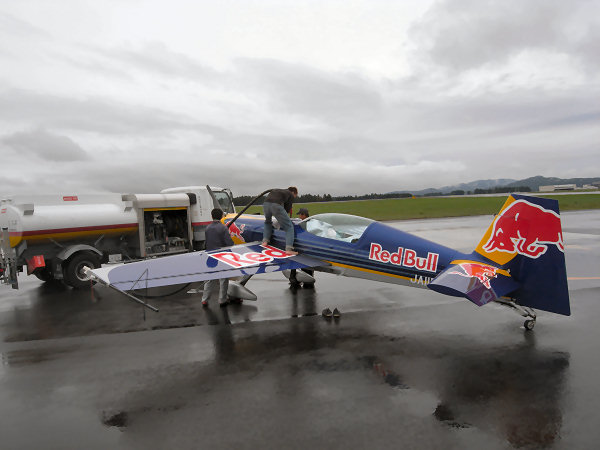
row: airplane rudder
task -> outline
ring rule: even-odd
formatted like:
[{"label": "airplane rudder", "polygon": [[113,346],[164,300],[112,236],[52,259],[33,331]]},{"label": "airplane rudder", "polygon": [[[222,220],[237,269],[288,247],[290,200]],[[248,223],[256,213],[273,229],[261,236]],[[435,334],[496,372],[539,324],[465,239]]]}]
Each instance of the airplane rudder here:
[{"label": "airplane rudder", "polygon": [[537,309],[570,316],[570,304],[566,269],[564,253],[557,248],[551,248],[543,256],[534,260],[521,255],[509,264],[508,269],[521,286],[510,296],[516,299],[519,304]]},{"label": "airplane rudder", "polygon": [[512,194],[508,198],[486,231],[475,252],[498,264],[505,265],[520,254],[534,258],[537,258],[544,254],[547,249],[548,245],[556,245],[560,250],[564,250],[564,246],[558,200]]},{"label": "airplane rudder", "polygon": [[566,315],[570,315],[570,310],[564,251],[564,245],[558,200],[512,194],[494,219],[475,251],[488,259],[502,265],[521,286],[511,295],[522,305]]}]

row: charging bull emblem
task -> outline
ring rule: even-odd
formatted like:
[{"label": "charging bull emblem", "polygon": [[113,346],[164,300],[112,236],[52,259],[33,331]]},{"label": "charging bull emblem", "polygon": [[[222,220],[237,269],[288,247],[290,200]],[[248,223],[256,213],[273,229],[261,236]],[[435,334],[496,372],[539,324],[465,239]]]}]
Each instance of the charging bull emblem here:
[{"label": "charging bull emblem", "polygon": [[[228,226],[230,236],[234,239],[234,242],[239,243],[243,243],[246,241],[245,240],[242,236],[243,231],[245,227],[245,224],[242,224],[238,227],[237,223],[232,223],[232,224]],[[239,241],[235,241],[236,238]]]},{"label": "charging bull emblem", "polygon": [[475,278],[479,280],[487,289],[491,289],[490,279],[497,277],[497,268],[492,266],[482,264],[474,263],[463,263],[458,265],[463,271],[452,271],[447,273],[454,274],[470,278]]},{"label": "charging bull emblem", "polygon": [[564,246],[560,218],[557,213],[524,200],[517,200],[499,214],[494,221],[490,238],[483,246],[484,250],[489,253],[496,251],[510,253],[517,253],[532,258],[537,258],[545,253],[550,245],[556,245],[560,251],[564,253]]}]

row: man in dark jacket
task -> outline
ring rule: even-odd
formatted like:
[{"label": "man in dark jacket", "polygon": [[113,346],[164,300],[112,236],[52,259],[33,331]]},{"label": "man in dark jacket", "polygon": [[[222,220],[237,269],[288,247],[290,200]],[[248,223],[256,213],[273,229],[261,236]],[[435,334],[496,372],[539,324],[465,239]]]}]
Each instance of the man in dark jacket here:
[{"label": "man in dark jacket", "polygon": [[[301,284],[297,279],[296,275],[297,273],[296,269],[291,269],[290,274],[289,280],[292,287],[299,287]],[[300,208],[296,214],[301,220],[305,220],[310,216],[307,208]],[[301,270],[311,276],[314,276],[314,270],[305,268]],[[315,283],[310,283],[304,282],[304,288],[313,288]]]},{"label": "man in dark jacket", "polygon": [[300,208],[298,212],[296,214],[299,218],[300,220],[304,220],[309,217],[309,213],[307,208]]},{"label": "man in dark jacket", "polygon": [[286,246],[285,250],[288,255],[298,255],[293,249],[294,238],[295,238],[294,228],[290,218],[293,200],[297,197],[298,193],[297,188],[292,186],[287,189],[273,189],[267,196],[263,204],[265,220],[263,235],[263,245],[268,245],[273,233],[272,217],[275,216],[279,224],[286,234]]},{"label": "man in dark jacket", "polygon": [[[219,249],[218,248],[235,245],[229,234],[228,228],[220,221],[223,216],[223,210],[216,208],[211,211],[212,223],[207,226],[205,233],[205,247],[207,251]],[[202,306],[208,306],[208,301],[215,287],[219,284],[219,305],[224,306],[228,305],[227,292],[229,281],[226,277],[218,280],[207,280],[204,284],[204,289],[202,299]]]}]

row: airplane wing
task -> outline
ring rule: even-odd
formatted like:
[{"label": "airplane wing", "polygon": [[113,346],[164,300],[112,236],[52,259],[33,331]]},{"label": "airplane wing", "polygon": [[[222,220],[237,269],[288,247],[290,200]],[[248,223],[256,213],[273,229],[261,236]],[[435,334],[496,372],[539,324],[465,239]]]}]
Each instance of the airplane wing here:
[{"label": "airplane wing", "polygon": [[452,263],[427,285],[430,289],[443,294],[467,298],[478,306],[482,306],[503,296],[519,288],[521,285],[513,279],[508,271],[499,268],[491,265],[475,261],[452,261]]},{"label": "airplane wing", "polygon": [[322,260],[302,255],[290,256],[280,249],[270,246],[262,246],[258,241],[210,251],[194,252],[99,268],[89,271],[94,279],[123,291],[189,283],[208,280],[274,272],[289,269],[298,269],[330,265]]}]

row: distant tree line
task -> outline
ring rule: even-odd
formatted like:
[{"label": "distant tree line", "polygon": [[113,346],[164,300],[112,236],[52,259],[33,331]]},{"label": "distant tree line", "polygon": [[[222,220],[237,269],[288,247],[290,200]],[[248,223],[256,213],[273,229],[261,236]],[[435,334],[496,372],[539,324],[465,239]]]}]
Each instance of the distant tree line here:
[{"label": "distant tree line", "polygon": [[510,186],[512,187],[505,186],[500,187],[496,187],[488,189],[476,189],[472,192],[475,194],[482,194],[501,193],[524,192],[531,192],[531,188],[527,186]]},{"label": "distant tree line", "polygon": [[470,191],[459,190],[455,190],[450,192],[445,193],[441,192],[435,192],[427,193],[422,196],[426,197],[449,196],[466,195],[470,195],[473,193]]},{"label": "distant tree line", "polygon": [[[301,203],[326,202],[337,201],[363,200],[397,198],[407,198],[413,195],[409,193],[394,193],[380,194],[370,193],[372,194],[357,195],[353,196],[349,195],[345,196],[333,196],[329,194],[307,194],[299,195],[294,202]],[[234,202],[235,206],[244,206],[250,203],[255,197],[245,195],[243,196],[234,197]],[[265,197],[263,196],[254,204],[262,205]]]},{"label": "distant tree line", "polygon": [[[381,194],[371,193],[371,194],[339,196],[333,196],[329,194],[307,194],[299,195],[295,201],[299,203],[327,202],[336,201],[366,200],[379,199],[402,198],[413,197],[412,193],[391,193]],[[439,196],[462,195],[470,195],[517,192],[530,192],[531,188],[524,186],[510,187],[505,186],[486,189],[476,189],[473,191],[455,190],[449,193],[435,192],[424,194],[423,197]],[[256,197],[244,195],[242,196],[234,197],[234,202],[235,206],[246,206]],[[263,196],[254,204],[262,205],[265,197]]]},{"label": "distant tree line", "polygon": [[427,193],[423,195],[424,197],[441,196],[471,195],[489,194],[500,193],[525,192],[531,192],[531,188],[527,186],[501,186],[503,187],[498,187],[483,189],[478,188],[473,191],[455,190],[451,192],[446,193],[440,192],[435,192]]},{"label": "distant tree line", "polygon": [[[303,202],[316,201],[339,201],[362,200],[380,199],[401,198],[407,198],[412,197],[412,193],[394,193],[380,194],[370,193],[372,194],[367,194],[352,196],[337,196],[333,197],[329,196],[329,200],[324,199],[322,200],[304,200],[303,197],[305,196],[299,196],[299,201]],[[309,194],[307,197],[311,195]]]}]

